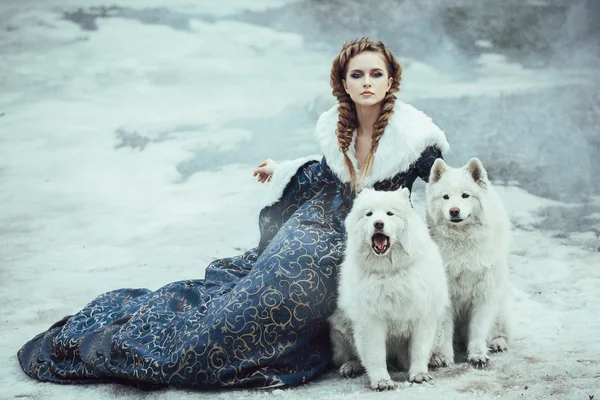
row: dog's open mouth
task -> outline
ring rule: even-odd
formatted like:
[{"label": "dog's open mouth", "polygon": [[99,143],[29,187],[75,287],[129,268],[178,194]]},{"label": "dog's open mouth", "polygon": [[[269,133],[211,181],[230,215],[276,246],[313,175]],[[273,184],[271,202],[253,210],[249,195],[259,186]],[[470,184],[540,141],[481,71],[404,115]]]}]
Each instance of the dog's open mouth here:
[{"label": "dog's open mouth", "polygon": [[389,247],[389,237],[380,233],[377,233],[373,235],[372,240],[372,247],[375,253],[379,255],[382,255],[386,253]]}]

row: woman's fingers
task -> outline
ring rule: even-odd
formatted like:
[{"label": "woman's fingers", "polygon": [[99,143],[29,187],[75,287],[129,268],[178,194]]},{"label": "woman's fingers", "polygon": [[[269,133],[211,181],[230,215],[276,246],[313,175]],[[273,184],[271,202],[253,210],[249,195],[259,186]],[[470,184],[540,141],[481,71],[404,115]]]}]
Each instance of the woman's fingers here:
[{"label": "woman's fingers", "polygon": [[264,168],[267,164],[268,160],[265,160],[260,163],[254,171],[253,174],[253,176],[255,176],[259,174],[264,173]]},{"label": "woman's fingers", "polygon": [[268,159],[261,162],[258,166],[253,172],[253,177],[256,177],[258,175],[257,181],[263,183],[271,180],[271,176],[273,172],[273,167],[274,161]]},{"label": "woman's fingers", "polygon": [[264,173],[260,172],[254,175],[258,175],[257,181],[261,183],[264,183],[265,180],[268,175]]},{"label": "woman's fingers", "polygon": [[262,174],[266,173],[264,171],[264,167],[259,167],[254,170],[253,176],[260,175],[258,174]]},{"label": "woman's fingers", "polygon": [[259,182],[264,183],[270,181],[272,178],[272,176],[268,174],[262,173],[264,174],[260,174],[258,180]]}]

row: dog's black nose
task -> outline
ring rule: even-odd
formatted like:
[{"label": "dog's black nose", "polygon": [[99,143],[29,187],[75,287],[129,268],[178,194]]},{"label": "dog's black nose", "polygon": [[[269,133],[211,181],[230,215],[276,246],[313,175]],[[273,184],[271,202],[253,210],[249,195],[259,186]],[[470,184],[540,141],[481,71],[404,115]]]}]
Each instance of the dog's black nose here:
[{"label": "dog's black nose", "polygon": [[377,221],[373,223],[375,224],[374,225],[375,229],[380,230],[382,230],[384,227],[384,223],[381,221]]},{"label": "dog's black nose", "polygon": [[449,211],[450,216],[454,218],[459,216],[460,212],[460,209],[458,208],[451,208]]}]

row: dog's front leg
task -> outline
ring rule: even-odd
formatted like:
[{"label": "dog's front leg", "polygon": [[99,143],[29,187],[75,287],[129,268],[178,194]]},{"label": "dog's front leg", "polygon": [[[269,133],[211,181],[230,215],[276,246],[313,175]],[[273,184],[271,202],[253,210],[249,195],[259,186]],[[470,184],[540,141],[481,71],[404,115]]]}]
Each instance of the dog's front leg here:
[{"label": "dog's front leg", "polygon": [[483,303],[478,305],[473,309],[468,327],[469,331],[468,335],[467,356],[468,361],[477,367],[482,367],[486,365],[489,360],[487,343],[487,339],[495,319],[495,310],[490,299],[485,299]]},{"label": "dog's front leg", "polygon": [[508,342],[510,334],[511,328],[509,313],[506,304],[502,304],[499,310],[492,329],[490,338],[491,340],[489,347],[493,352],[505,352],[508,348]]},{"label": "dog's front leg", "polygon": [[454,351],[453,347],[454,325],[454,317],[453,312],[449,306],[438,323],[433,352],[429,365],[430,367],[434,368],[450,366],[454,364]]},{"label": "dog's front leg", "polygon": [[362,321],[354,326],[354,337],[358,354],[370,380],[370,385],[373,390],[391,390],[396,388],[396,384],[392,381],[387,369],[386,356],[386,348],[387,326],[383,321],[378,321],[372,320],[367,322]]},{"label": "dog's front leg", "polygon": [[428,366],[434,345],[436,330],[436,324],[428,320],[419,320],[411,333],[409,344],[410,357],[409,376],[409,382],[421,383],[432,379],[428,372]]}]

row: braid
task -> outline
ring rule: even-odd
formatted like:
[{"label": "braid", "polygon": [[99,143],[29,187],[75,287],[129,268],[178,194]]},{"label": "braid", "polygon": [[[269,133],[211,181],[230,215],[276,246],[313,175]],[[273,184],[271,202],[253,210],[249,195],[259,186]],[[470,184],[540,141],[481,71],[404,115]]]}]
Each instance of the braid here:
[{"label": "braid", "polygon": [[344,162],[349,171],[350,175],[351,186],[354,188],[356,185],[356,172],[352,163],[347,154],[353,138],[354,130],[358,128],[358,122],[356,116],[355,104],[351,101],[340,101],[338,110],[339,114],[337,126],[337,131],[338,145],[344,156]]},{"label": "braid", "polygon": [[399,91],[399,89],[401,78],[402,68],[388,48],[381,42],[376,43],[382,47],[384,56],[388,64],[389,74],[393,79],[391,87],[382,101],[382,109],[376,122],[374,123],[373,128],[372,142],[370,151],[365,161],[361,175],[361,180],[364,179],[370,170],[374,159],[374,155],[378,147],[379,142],[390,119],[394,113],[394,109],[396,98],[395,93]]},{"label": "braid", "polygon": [[347,66],[351,58],[364,51],[372,51],[382,53],[388,65],[388,75],[394,79],[392,85],[382,102],[382,111],[374,126],[372,145],[361,174],[362,180],[370,170],[374,155],[389,119],[393,114],[396,97],[393,93],[399,91],[400,79],[402,70],[395,58],[386,46],[380,41],[374,42],[365,37],[350,41],[344,44],[340,52],[333,62],[330,77],[330,83],[334,97],[338,100],[339,105],[338,109],[339,113],[336,133],[339,147],[344,156],[344,161],[350,175],[350,182],[353,189],[357,187],[356,172],[350,159],[347,154],[353,138],[354,132],[358,127],[358,121],[355,104],[346,92],[342,82],[345,78]]},{"label": "braid", "polygon": [[343,153],[345,165],[349,172],[351,185],[352,189],[356,187],[356,172],[350,159],[347,154],[352,141],[354,132],[358,127],[358,122],[355,105],[346,92],[341,80],[345,79],[346,68],[350,59],[357,54],[365,50],[369,43],[368,39],[364,38],[359,38],[344,44],[339,55],[334,59],[330,76],[330,84],[332,88],[332,93],[339,103],[338,111],[339,113],[337,127],[337,137],[339,149]]}]

